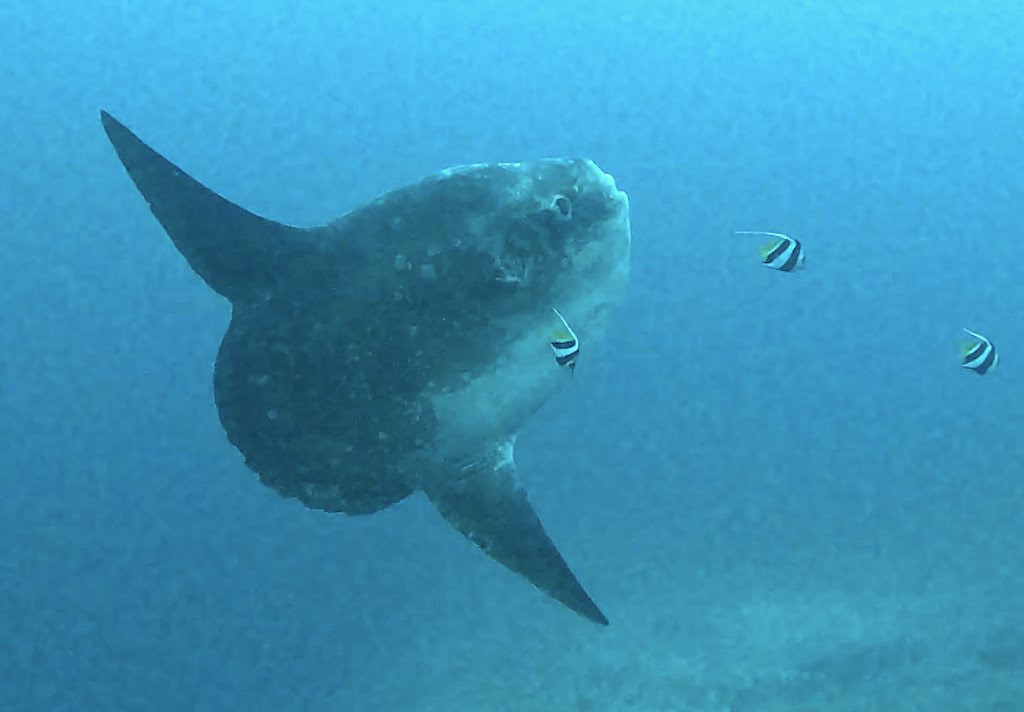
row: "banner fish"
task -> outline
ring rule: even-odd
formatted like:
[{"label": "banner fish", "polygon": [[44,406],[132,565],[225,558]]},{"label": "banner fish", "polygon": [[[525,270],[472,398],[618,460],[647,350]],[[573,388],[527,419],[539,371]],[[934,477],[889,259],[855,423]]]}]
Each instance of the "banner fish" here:
[{"label": "banner fish", "polygon": [[760,254],[763,265],[768,268],[784,272],[792,272],[804,268],[805,254],[801,242],[782,233],[759,231],[736,231],[736,234],[765,236],[775,238],[761,247]]},{"label": "banner fish", "polygon": [[550,344],[554,352],[556,363],[560,366],[566,366],[573,372],[575,368],[580,347],[577,336],[557,309],[551,308],[564,325],[564,330],[558,330],[554,332]]},{"label": "banner fish", "polygon": [[979,334],[965,328],[962,330],[972,337],[964,342],[961,355],[962,359],[961,364],[963,368],[969,369],[980,375],[984,375],[998,363],[998,353],[990,340]]}]

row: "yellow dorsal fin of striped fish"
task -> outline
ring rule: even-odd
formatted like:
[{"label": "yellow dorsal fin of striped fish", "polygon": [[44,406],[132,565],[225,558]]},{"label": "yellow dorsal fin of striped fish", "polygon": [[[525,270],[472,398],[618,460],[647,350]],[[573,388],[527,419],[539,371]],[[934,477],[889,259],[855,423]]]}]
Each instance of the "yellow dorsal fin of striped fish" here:
[{"label": "yellow dorsal fin of striped fish", "polygon": [[556,314],[562,323],[566,332],[568,332],[568,337],[578,342],[578,338],[563,316],[562,316],[558,310],[552,307],[552,311]]},{"label": "yellow dorsal fin of striped fish", "polygon": [[962,354],[965,356],[971,351],[980,346],[989,343],[986,338],[979,334],[963,327],[962,331],[968,336],[963,337],[962,348]]},{"label": "yellow dorsal fin of striped fish", "polygon": [[767,258],[770,253],[777,249],[780,245],[793,241],[794,239],[783,233],[768,231],[744,230],[742,231],[734,231],[734,234],[738,235],[757,236],[774,238],[772,242],[763,244],[760,250],[760,255],[763,260]]},{"label": "yellow dorsal fin of striped fish", "polygon": [[762,260],[767,258],[783,241],[777,240],[776,241],[769,243],[764,244],[760,249],[760,256]]},{"label": "yellow dorsal fin of striped fish", "polygon": [[560,342],[565,341],[569,341],[573,340],[573,336],[569,332],[562,329],[556,329],[552,334],[552,341],[556,341]]}]

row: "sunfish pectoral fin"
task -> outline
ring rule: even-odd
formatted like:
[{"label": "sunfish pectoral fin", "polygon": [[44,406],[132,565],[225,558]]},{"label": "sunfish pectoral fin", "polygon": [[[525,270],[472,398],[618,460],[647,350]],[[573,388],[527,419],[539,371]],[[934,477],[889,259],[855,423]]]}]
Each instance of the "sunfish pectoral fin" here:
[{"label": "sunfish pectoral fin", "polygon": [[124,166],[156,217],[189,264],[212,289],[234,302],[254,298],[262,292],[270,291],[294,269],[298,260],[308,262],[312,249],[311,231],[289,226],[259,217],[232,203],[201,184],[147,145],[126,127],[106,112],[100,111],[103,127]]},{"label": "sunfish pectoral fin", "polygon": [[423,484],[424,491],[445,519],[492,558],[512,571],[525,577],[535,586],[566,606],[590,620],[608,626],[608,620],[583,588],[547,534],[518,479],[510,447],[506,446],[493,456],[464,467],[459,471]]}]

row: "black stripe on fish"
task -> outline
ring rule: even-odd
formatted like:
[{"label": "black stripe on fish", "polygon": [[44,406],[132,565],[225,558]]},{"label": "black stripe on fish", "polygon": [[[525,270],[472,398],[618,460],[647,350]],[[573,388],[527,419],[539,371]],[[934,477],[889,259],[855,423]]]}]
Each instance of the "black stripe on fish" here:
[{"label": "black stripe on fish", "polygon": [[978,342],[963,358],[963,363],[967,364],[979,358],[988,346],[985,342]]},{"label": "black stripe on fish", "polygon": [[791,272],[796,266],[801,253],[801,245],[799,241],[793,239],[793,250],[786,262],[780,267],[780,271]]},{"label": "black stripe on fish", "polygon": [[574,352],[562,355],[556,356],[556,361],[558,365],[563,366],[572,362],[576,361],[579,352]]},{"label": "black stripe on fish", "polygon": [[564,341],[554,341],[550,342],[553,347],[557,349],[568,349],[572,348],[576,346],[576,340],[566,340]]},{"label": "black stripe on fish", "polygon": [[776,245],[768,255],[764,257],[763,262],[766,264],[770,264],[781,256],[786,250],[789,247],[790,241],[789,239],[783,239]]},{"label": "black stripe on fish", "polygon": [[983,360],[977,366],[966,366],[971,370],[980,375],[985,375],[994,364],[997,356],[995,347],[990,344],[983,344],[984,347],[991,347]]}]

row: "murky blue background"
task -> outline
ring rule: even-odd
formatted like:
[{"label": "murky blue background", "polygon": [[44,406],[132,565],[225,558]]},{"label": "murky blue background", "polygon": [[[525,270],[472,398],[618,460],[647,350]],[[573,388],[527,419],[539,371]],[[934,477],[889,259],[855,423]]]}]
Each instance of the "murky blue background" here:
[{"label": "murky blue background", "polygon": [[[1022,359],[1024,9],[1016,2],[468,2],[295,2],[99,2],[0,5],[0,214],[3,218],[0,297],[0,707],[9,710],[1016,710],[1024,690]],[[380,193],[451,164],[585,154],[614,175],[631,200],[635,258],[631,291],[606,345],[581,362],[573,395],[546,408],[522,435],[517,451],[524,477],[550,533],[613,625],[603,631],[559,607],[480,554],[417,497],[369,518],[316,514],[261,487],[223,436],[212,402],[211,369],[229,308],[188,269],[131,184],[99,126],[104,107],[205,184],[262,215],[297,224],[322,223]],[[790,276],[758,267],[755,241],[731,235],[737,229],[780,230],[804,240],[808,268]],[[990,335],[1001,351],[1001,365],[984,379],[957,368],[962,326]]]}]

